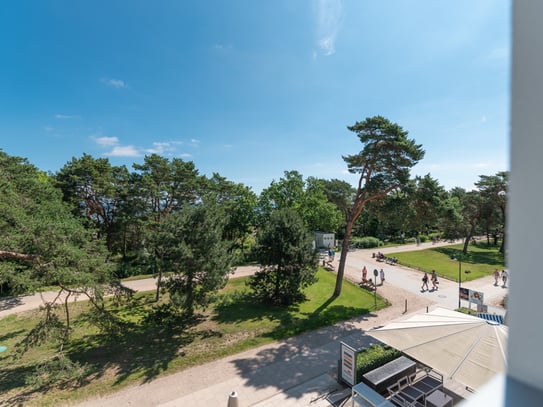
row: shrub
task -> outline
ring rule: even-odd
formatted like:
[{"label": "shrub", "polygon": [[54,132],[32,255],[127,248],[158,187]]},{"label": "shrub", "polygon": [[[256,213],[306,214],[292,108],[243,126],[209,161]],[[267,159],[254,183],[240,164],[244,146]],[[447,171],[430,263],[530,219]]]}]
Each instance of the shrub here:
[{"label": "shrub", "polygon": [[357,376],[358,382],[364,374],[381,366],[401,356],[401,352],[391,347],[380,345],[373,345],[358,353],[356,362]]},{"label": "shrub", "polygon": [[352,244],[357,248],[373,248],[378,247],[383,245],[383,244],[379,239],[375,237],[368,236],[366,237],[354,237],[352,240]]}]

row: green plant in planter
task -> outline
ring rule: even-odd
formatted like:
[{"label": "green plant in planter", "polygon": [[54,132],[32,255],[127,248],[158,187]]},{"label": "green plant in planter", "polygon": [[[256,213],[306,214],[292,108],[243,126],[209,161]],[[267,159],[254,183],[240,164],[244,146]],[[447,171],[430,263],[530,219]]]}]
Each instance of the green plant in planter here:
[{"label": "green plant in planter", "polygon": [[380,345],[373,345],[358,353],[356,361],[357,377],[358,381],[366,373],[375,369],[401,356],[401,352],[391,347]]}]

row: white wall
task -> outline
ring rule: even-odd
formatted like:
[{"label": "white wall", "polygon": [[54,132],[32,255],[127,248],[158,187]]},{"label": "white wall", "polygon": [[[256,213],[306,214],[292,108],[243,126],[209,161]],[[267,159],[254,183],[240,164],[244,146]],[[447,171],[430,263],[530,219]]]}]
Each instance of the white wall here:
[{"label": "white wall", "polygon": [[543,15],[543,0],[515,0],[513,8],[513,34],[511,124],[511,178],[509,200],[509,214],[508,225],[509,249],[508,253],[511,283],[509,293],[508,322],[510,327],[508,345],[508,375],[519,381],[543,390],[543,209]]}]

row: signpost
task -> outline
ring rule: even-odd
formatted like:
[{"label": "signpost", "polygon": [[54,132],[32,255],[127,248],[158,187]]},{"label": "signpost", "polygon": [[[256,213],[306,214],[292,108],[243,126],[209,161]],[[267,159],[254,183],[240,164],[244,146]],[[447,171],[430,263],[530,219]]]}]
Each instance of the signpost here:
[{"label": "signpost", "polygon": [[340,370],[341,376],[341,380],[347,384],[352,387],[356,384],[356,350],[350,346],[343,342],[340,342],[340,356],[341,358],[340,363],[341,365]]},{"label": "signpost", "polygon": [[375,310],[377,307],[376,300],[377,282],[377,277],[379,273],[377,269],[374,269],[373,273],[374,275],[374,304]]},{"label": "signpost", "polygon": [[460,289],[459,287],[459,301],[461,300],[465,300],[469,302],[469,309],[471,309],[471,304],[474,303],[478,305],[478,306],[482,306],[484,303],[484,293],[482,292],[469,289],[461,287]]}]

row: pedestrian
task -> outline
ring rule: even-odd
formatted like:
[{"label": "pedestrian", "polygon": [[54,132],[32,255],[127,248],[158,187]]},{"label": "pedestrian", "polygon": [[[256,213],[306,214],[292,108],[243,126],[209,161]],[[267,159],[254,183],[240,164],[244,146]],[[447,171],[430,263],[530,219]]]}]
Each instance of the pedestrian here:
[{"label": "pedestrian", "polygon": [[508,272],[504,269],[501,274],[503,284],[502,287],[506,288],[508,277]]},{"label": "pedestrian", "polygon": [[381,268],[380,273],[381,286],[382,284],[383,286],[383,284],[385,280],[385,274],[383,268]]},{"label": "pedestrian", "polygon": [[425,289],[424,289],[426,286],[426,290],[429,290],[428,281],[429,279],[428,274],[429,273],[425,272],[423,277],[422,280],[423,283],[421,289],[424,293]]},{"label": "pedestrian", "polygon": [[362,282],[365,282],[367,279],[367,270],[365,265],[362,270]]},{"label": "pedestrian", "polygon": [[431,281],[433,286],[433,290],[438,290],[438,284],[437,276],[435,270],[432,270],[431,277]]},{"label": "pedestrian", "polygon": [[498,282],[500,275],[500,274],[498,270],[499,269],[495,269],[494,273],[493,271],[493,277],[494,275],[495,282],[494,286],[498,286]]}]

